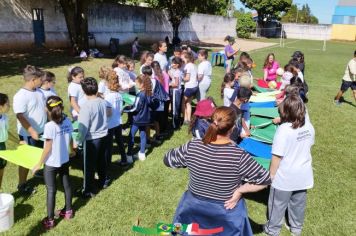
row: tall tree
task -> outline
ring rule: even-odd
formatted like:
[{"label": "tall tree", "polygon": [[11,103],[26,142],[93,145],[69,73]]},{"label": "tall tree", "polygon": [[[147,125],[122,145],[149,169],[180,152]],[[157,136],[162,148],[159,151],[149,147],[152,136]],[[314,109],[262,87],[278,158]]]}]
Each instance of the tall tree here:
[{"label": "tall tree", "polygon": [[281,20],[282,22],[301,23],[314,24],[318,24],[318,18],[316,18],[313,14],[312,16],[311,10],[308,4],[306,4],[302,6],[301,10],[299,10],[295,4],[292,4],[291,8],[286,12],[282,15]]}]

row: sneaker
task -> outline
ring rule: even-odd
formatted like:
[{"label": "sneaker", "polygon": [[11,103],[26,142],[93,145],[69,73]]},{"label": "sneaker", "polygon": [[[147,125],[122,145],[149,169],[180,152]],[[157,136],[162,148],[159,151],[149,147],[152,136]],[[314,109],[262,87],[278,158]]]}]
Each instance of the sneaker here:
[{"label": "sneaker", "polygon": [[102,187],[104,189],[108,188],[111,183],[111,179],[110,178],[106,178]]},{"label": "sneaker", "polygon": [[138,159],[141,161],[145,161],[146,159],[145,153],[140,153],[139,151],[138,155]]},{"label": "sneaker", "polygon": [[20,193],[21,194],[26,195],[30,195],[35,193],[36,191],[36,189],[26,183],[22,183],[24,184],[19,184],[17,187],[17,188]]},{"label": "sneaker", "polygon": [[76,191],[76,194],[80,197],[86,199],[92,198],[96,196],[96,194],[91,192],[87,192],[82,189],[80,189]]},{"label": "sneaker", "polygon": [[129,164],[132,164],[133,162],[133,156],[129,155],[127,155],[127,161],[125,161]]},{"label": "sneaker", "polygon": [[54,219],[48,219],[48,217],[46,217],[42,220],[42,224],[45,229],[45,230],[49,230],[53,228],[54,228],[55,224]]},{"label": "sneaker", "polygon": [[342,103],[338,100],[334,100],[335,105],[340,106]]},{"label": "sneaker", "polygon": [[55,213],[55,217],[60,218],[62,218],[68,220],[74,217],[74,212],[73,210],[69,210],[67,211],[64,209],[60,210],[57,210]]}]

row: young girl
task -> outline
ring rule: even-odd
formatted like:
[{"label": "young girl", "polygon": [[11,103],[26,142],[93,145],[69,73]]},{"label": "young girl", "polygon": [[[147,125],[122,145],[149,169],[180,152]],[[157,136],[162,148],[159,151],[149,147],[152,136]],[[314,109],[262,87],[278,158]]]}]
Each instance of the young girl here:
[{"label": "young girl", "polygon": [[211,82],[212,71],[212,67],[209,61],[207,60],[208,56],[208,51],[204,49],[203,49],[198,52],[198,58],[200,62],[198,66],[198,70],[199,90],[199,100],[202,100],[206,98],[206,94],[210,88]]},{"label": "young girl", "polygon": [[171,62],[171,67],[169,71],[170,81],[171,81],[169,85],[170,87],[171,104],[173,127],[174,129],[178,129],[180,126],[181,103],[182,93],[182,88],[181,90],[183,76],[182,69],[181,71],[182,59],[179,57],[174,57]]},{"label": "young girl", "polygon": [[192,119],[189,129],[189,133],[191,132],[194,138],[202,139],[204,136],[211,123],[211,117],[215,110],[215,106],[213,102],[209,99],[205,99],[198,102],[194,113]]},{"label": "young girl", "polygon": [[42,222],[43,226],[48,230],[55,227],[54,216],[56,189],[57,191],[56,181],[57,173],[60,177],[64,188],[65,196],[65,205],[63,209],[56,212],[56,215],[68,219],[73,217],[71,188],[69,178],[69,157],[70,139],[73,129],[70,121],[63,113],[63,103],[62,99],[56,96],[50,96],[47,100],[46,105],[48,116],[51,121],[45,125],[43,137],[45,140],[43,151],[40,161],[33,167],[32,172],[34,173],[40,169],[44,163],[44,179],[47,191],[47,217],[44,218]]},{"label": "young girl", "polygon": [[264,64],[263,68],[264,72],[264,81],[267,83],[271,81],[276,81],[277,77],[277,70],[279,67],[279,63],[275,60],[275,56],[273,53],[269,53],[266,58]]},{"label": "young girl", "polygon": [[137,76],[135,72],[135,61],[130,59],[128,60],[127,61],[127,73],[128,73],[131,80],[131,81],[135,82],[135,80]]},{"label": "young girl", "polygon": [[185,62],[184,75],[183,79],[185,83],[184,97],[183,100],[182,107],[182,111],[184,114],[184,124],[190,124],[192,107],[191,108],[191,103],[193,99],[196,95],[198,91],[197,71],[196,67],[194,63],[194,59],[192,53],[188,52],[184,52],[186,53],[183,53],[183,61]]},{"label": "young girl", "polygon": [[[8,113],[10,107],[9,103],[9,99],[7,95],[2,93],[0,93],[0,150],[6,150],[6,147],[5,142],[7,141],[8,137],[8,131],[9,127],[8,118],[6,114],[7,113]],[[4,173],[4,169],[7,165],[7,161],[3,159],[0,158],[0,190],[1,188],[3,175]]]},{"label": "young girl", "polygon": [[42,78],[42,84],[40,88],[39,87],[40,92],[42,92],[46,100],[50,96],[55,96],[57,95],[54,89],[54,84],[55,86],[56,80],[55,76],[52,72],[46,71],[45,70],[44,75]]},{"label": "young girl", "polygon": [[230,72],[232,68],[232,64],[234,60],[235,55],[237,54],[239,50],[234,50],[232,46],[235,42],[235,40],[234,38],[230,36],[226,36],[224,40],[227,43],[224,49],[225,54],[226,58],[225,65],[226,63],[226,73],[228,73]]},{"label": "young girl", "polygon": [[99,71],[99,78],[100,80],[98,86],[98,96],[104,98],[105,93],[108,91],[107,82],[107,77],[109,72],[113,70],[111,68],[106,66],[102,66]]},{"label": "young girl", "polygon": [[136,37],[133,42],[132,45],[132,59],[134,59],[136,54],[138,53],[138,48],[140,47],[138,41],[138,37]]},{"label": "young girl", "polygon": [[224,106],[228,107],[231,105],[231,101],[230,100],[235,90],[233,88],[234,80],[234,76],[230,73],[226,73],[224,77],[224,78],[223,82],[221,86],[221,98],[223,99],[224,105]]},{"label": "young girl", "polygon": [[153,62],[154,54],[148,51],[144,51],[141,56],[140,62],[141,64],[140,70],[140,74],[143,74],[143,71],[142,70],[144,66],[151,66],[152,62]]},{"label": "young girl", "polygon": [[116,73],[112,71],[108,73],[107,81],[108,83],[108,90],[105,96],[105,100],[110,104],[112,112],[111,117],[108,118],[108,144],[106,152],[106,158],[109,165],[111,162],[112,156],[113,138],[115,135],[115,140],[118,146],[121,157],[120,165],[125,165],[130,164],[134,161],[131,159],[127,159],[124,147],[122,133],[122,124],[121,113],[123,104],[123,100],[121,95],[119,92],[120,87]]},{"label": "young girl", "polygon": [[120,88],[120,92],[127,93],[128,93],[130,88],[132,88],[135,84],[130,78],[129,74],[127,72],[127,60],[125,56],[124,55],[120,55],[116,57],[112,65],[112,67],[117,74],[119,79]]},{"label": "young girl", "polygon": [[80,67],[75,67],[70,70],[67,78],[69,83],[68,90],[68,95],[70,103],[70,111],[72,115],[73,120],[77,120],[80,111],[80,107],[84,104],[86,100],[85,95],[80,84],[81,82],[84,78],[84,70]]},{"label": "young girl", "polygon": [[150,122],[150,117],[149,100],[152,95],[152,86],[151,81],[149,77],[145,75],[141,75],[136,78],[136,87],[139,92],[136,97],[133,107],[130,109],[124,109],[124,112],[128,112],[133,113],[133,123],[130,132],[128,147],[127,158],[132,160],[133,152],[134,138],[137,131],[140,130],[140,150],[138,154],[138,159],[142,161],[146,160],[145,151],[147,141],[146,136],[146,127]]},{"label": "young girl", "polygon": [[272,182],[268,203],[268,220],[264,227],[265,233],[269,235],[279,235],[283,222],[287,208],[288,208],[288,219],[292,235],[301,235],[304,219],[305,210],[306,206],[307,190],[313,188],[313,174],[311,148],[314,144],[315,132],[311,123],[305,119],[306,112],[305,105],[298,95],[290,95],[283,101],[279,107],[279,111],[281,119],[281,124],[277,129],[273,142],[272,149],[272,159],[270,167],[270,171]]},{"label": "young girl", "polygon": [[159,41],[159,42],[153,45],[152,48],[155,53],[153,60],[156,61],[158,61],[160,65],[162,71],[167,71],[168,69],[168,62],[167,57],[165,53],[167,52],[167,46],[166,42],[162,41]]}]

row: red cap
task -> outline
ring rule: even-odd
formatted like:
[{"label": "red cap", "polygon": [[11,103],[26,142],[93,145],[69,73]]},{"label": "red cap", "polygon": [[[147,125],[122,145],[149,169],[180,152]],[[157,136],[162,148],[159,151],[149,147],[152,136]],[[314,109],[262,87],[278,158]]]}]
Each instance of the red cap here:
[{"label": "red cap", "polygon": [[194,113],[195,116],[208,117],[212,116],[215,110],[215,107],[212,101],[208,99],[206,99],[199,101],[197,104],[196,109]]}]

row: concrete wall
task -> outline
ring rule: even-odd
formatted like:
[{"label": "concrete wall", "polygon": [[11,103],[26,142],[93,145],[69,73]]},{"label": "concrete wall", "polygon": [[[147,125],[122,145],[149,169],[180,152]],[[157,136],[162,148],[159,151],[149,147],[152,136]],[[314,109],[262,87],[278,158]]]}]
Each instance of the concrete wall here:
[{"label": "concrete wall", "polygon": [[351,25],[337,24],[333,24],[332,27],[332,31],[331,38],[337,40],[341,40],[356,41],[356,25]]},{"label": "concrete wall", "polygon": [[330,40],[331,38],[331,33],[332,25],[326,25],[328,24],[322,25],[301,24],[287,23],[283,23],[283,29],[287,38],[296,39],[320,40],[325,40],[323,39]]},{"label": "concrete wall", "polygon": [[[137,36],[142,41],[150,42],[164,39],[168,35],[172,40],[172,28],[167,15],[164,11],[156,10],[149,8],[129,6],[114,4],[96,4],[89,7],[88,22],[89,32],[94,33],[96,40],[97,46],[108,46],[110,38],[120,38],[120,44],[129,43]],[[64,47],[69,46],[69,42],[67,30],[64,17],[61,9],[56,0],[0,0],[0,49],[27,48],[34,45],[34,37],[32,23],[32,8],[44,8],[45,47]],[[201,40],[213,38],[222,38],[229,34],[235,36],[236,19],[219,16],[200,14],[192,14],[190,18],[184,19],[180,26],[180,36],[182,40]],[[137,30],[137,23],[141,24],[144,30]]]}]

